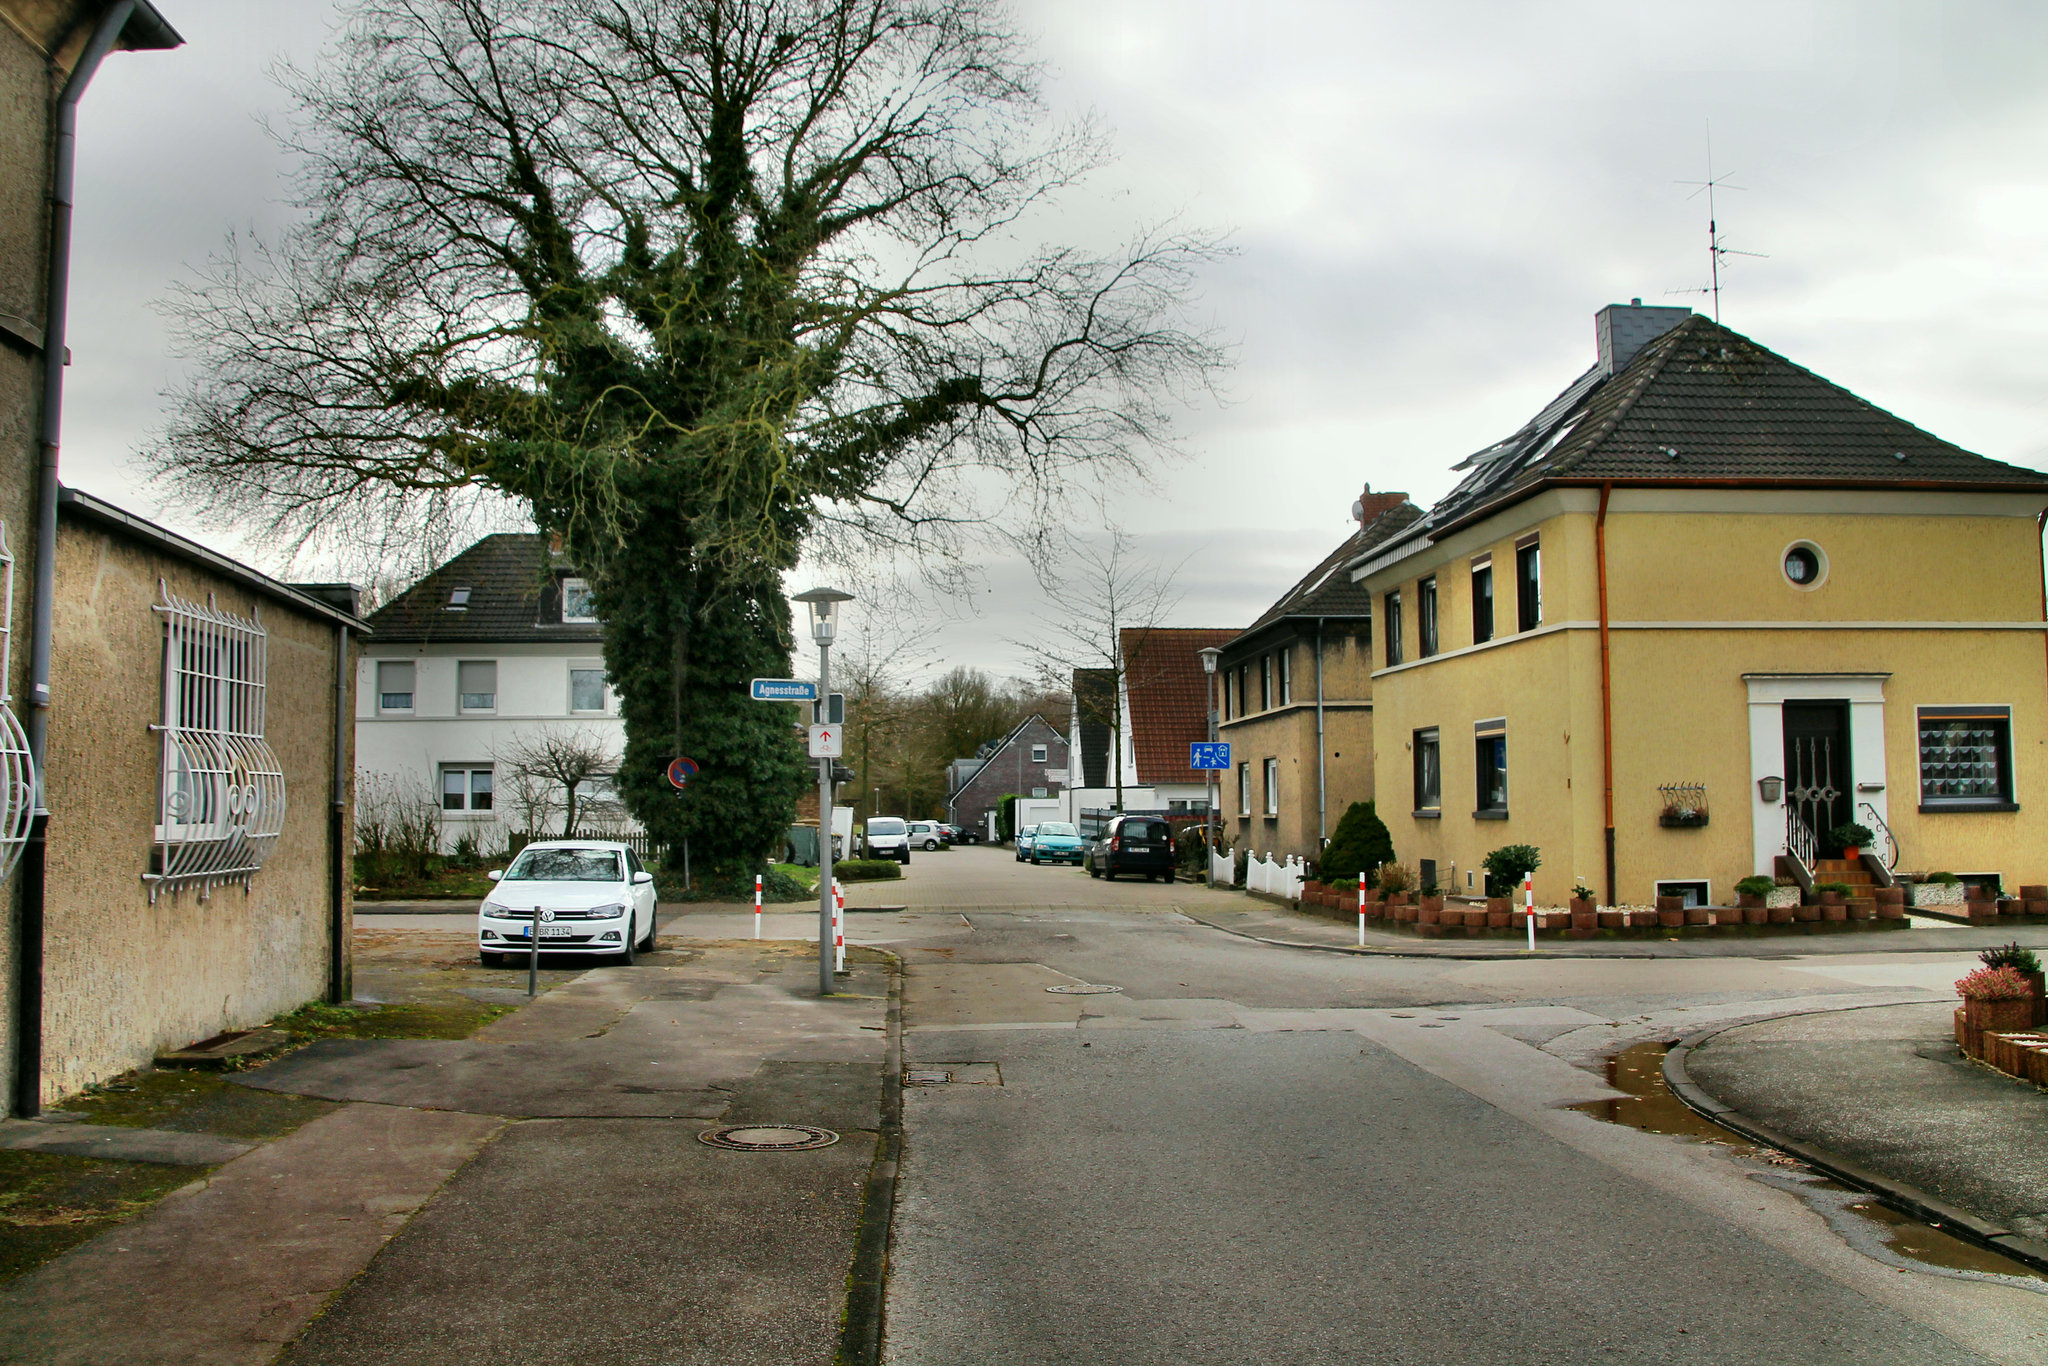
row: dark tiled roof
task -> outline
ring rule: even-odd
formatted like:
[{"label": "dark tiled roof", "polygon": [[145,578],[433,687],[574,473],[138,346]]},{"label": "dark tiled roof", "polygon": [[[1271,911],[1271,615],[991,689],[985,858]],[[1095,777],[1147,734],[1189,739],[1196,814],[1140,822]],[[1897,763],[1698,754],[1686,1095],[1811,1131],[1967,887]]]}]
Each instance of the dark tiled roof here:
[{"label": "dark tiled roof", "polygon": [[[600,625],[561,622],[559,579],[569,566],[538,535],[507,533],[486,536],[427,575],[371,616],[370,622],[379,642],[588,642],[597,647],[603,641]],[[453,589],[470,589],[467,610],[448,611]]]},{"label": "dark tiled roof", "polygon": [[1478,513],[1555,483],[1688,483],[1868,487],[2048,488],[2048,474],[1983,457],[1942,440],[1709,319],[1695,314],[1647,345],[1611,379],[1596,368],[1581,376],[1515,435],[1460,462],[1471,474],[1431,510],[1421,532],[1438,533]]},{"label": "dark tiled roof", "polygon": [[1121,631],[1137,778],[1142,785],[1207,782],[1208,775],[1189,768],[1189,743],[1206,741],[1210,684],[1196,652],[1207,646],[1222,647],[1240,633],[1233,629],[1187,628],[1156,628],[1148,630],[1128,629]]},{"label": "dark tiled roof", "polygon": [[1319,617],[1368,619],[1371,614],[1371,595],[1362,584],[1353,581],[1346,568],[1380,545],[1390,541],[1426,516],[1422,507],[1406,502],[1386,511],[1345,539],[1338,547],[1260,616],[1237,640],[1245,640],[1284,618]]}]

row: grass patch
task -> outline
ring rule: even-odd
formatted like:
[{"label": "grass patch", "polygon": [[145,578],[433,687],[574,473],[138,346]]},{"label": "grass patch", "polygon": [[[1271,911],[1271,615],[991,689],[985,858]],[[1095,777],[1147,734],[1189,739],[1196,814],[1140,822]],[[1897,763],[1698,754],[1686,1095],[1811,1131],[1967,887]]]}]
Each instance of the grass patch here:
[{"label": "grass patch", "polygon": [[92,1124],[210,1134],[255,1143],[280,1137],[339,1107],[333,1102],[269,1092],[236,1085],[214,1071],[151,1068],[125,1074],[64,1102],[58,1109],[78,1114]]},{"label": "grass patch", "polygon": [[354,894],[361,899],[396,900],[482,899],[495,885],[485,875],[486,869],[444,869],[414,878],[391,872],[375,876],[373,881],[358,878]]},{"label": "grass patch", "polygon": [[206,1174],[212,1168],[113,1161],[49,1153],[0,1150],[0,1267],[0,1283],[18,1277],[110,1227],[138,1216],[169,1192]]},{"label": "grass patch", "polygon": [[815,892],[819,875],[819,869],[813,866],[785,863],[776,863],[771,866],[775,871]]},{"label": "grass patch", "polygon": [[271,1020],[271,1025],[307,1042],[328,1038],[375,1039],[464,1039],[517,1007],[510,1005],[472,1001],[465,999],[427,1003],[406,1002],[372,1006],[311,1003]]}]

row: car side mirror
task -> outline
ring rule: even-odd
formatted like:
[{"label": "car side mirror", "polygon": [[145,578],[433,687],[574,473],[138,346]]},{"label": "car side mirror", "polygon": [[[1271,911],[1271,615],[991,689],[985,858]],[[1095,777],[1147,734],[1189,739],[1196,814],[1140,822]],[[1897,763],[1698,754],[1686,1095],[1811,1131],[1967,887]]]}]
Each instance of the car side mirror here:
[{"label": "car side mirror", "polygon": [[654,880],[653,873],[644,870],[634,873],[632,880],[635,885],[642,885],[652,883]]},{"label": "car side mirror", "polygon": [[486,877],[493,882],[500,881],[504,875],[504,870],[491,870],[486,873]]}]

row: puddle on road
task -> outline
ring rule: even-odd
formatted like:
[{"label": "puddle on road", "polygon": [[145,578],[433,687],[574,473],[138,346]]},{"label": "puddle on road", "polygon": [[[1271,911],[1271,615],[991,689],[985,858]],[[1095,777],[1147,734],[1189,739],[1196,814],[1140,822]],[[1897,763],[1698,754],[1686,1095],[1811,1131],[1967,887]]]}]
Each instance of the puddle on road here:
[{"label": "puddle on road", "polygon": [[1607,1084],[1624,1093],[1623,1098],[1583,1103],[1568,1107],[1597,1119],[1643,1131],[1724,1145],[1742,1157],[1769,1164],[1774,1169],[1752,1172],[1752,1179],[1794,1195],[1813,1208],[1844,1241],[1863,1254],[1900,1270],[1995,1282],[2048,1295],[2047,1275],[1885,1206],[1873,1196],[1820,1175],[1786,1154],[1761,1146],[1695,1112],[1667,1088],[1661,1068],[1669,1043],[1648,1042],[1634,1045],[1606,1059]]}]

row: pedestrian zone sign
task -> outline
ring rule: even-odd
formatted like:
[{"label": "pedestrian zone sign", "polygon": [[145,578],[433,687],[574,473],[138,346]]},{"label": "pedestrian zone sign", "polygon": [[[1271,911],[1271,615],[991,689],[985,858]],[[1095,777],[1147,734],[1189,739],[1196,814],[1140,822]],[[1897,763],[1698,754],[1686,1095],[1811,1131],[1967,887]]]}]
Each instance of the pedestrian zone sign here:
[{"label": "pedestrian zone sign", "polygon": [[843,756],[843,742],[842,727],[835,725],[813,725],[808,728],[809,746],[809,756],[813,758],[838,758]]},{"label": "pedestrian zone sign", "polygon": [[1196,770],[1226,771],[1231,767],[1230,746],[1229,742],[1192,742],[1190,768]]},{"label": "pedestrian zone sign", "polygon": [[790,701],[816,701],[819,692],[816,682],[782,679],[755,678],[751,680],[750,695],[753,700]]}]

